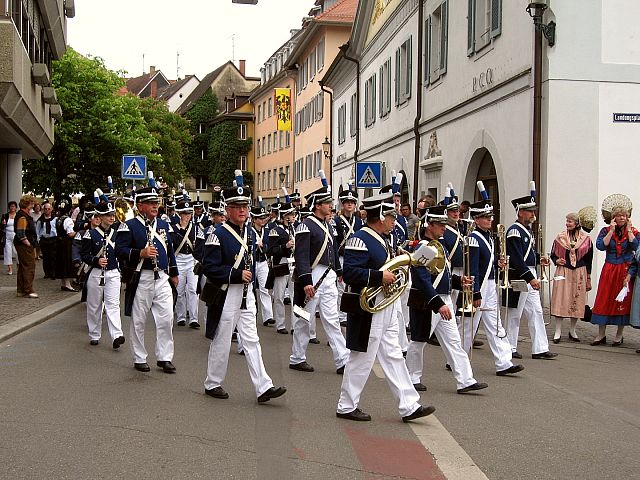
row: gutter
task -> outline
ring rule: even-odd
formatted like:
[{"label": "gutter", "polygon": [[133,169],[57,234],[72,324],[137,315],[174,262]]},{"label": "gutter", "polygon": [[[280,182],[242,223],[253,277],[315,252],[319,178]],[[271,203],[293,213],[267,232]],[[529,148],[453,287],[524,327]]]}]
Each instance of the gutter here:
[{"label": "gutter", "polygon": [[424,17],[424,0],[419,0],[418,15],[417,61],[417,66],[416,73],[417,77],[416,108],[416,115],[413,128],[415,139],[414,153],[413,190],[413,209],[417,209],[418,199],[418,187],[420,156],[420,142],[421,138],[419,132],[422,114],[422,109],[423,87],[422,83],[423,71],[423,63],[422,59],[423,55]]},{"label": "gutter", "polygon": [[533,100],[533,119],[532,142],[532,157],[533,179],[536,186],[537,192],[538,206],[544,197],[540,180],[541,168],[541,138],[542,84],[542,33],[540,29],[535,28],[534,45],[534,69]]}]

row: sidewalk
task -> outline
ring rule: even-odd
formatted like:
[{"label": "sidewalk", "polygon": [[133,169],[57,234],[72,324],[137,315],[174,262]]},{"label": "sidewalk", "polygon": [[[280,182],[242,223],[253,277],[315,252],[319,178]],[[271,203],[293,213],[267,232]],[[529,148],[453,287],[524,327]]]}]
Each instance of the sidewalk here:
[{"label": "sidewalk", "polygon": [[44,279],[41,259],[36,264],[36,273],[34,283],[35,290],[40,297],[35,299],[16,297],[16,285],[17,265],[14,263],[14,275],[6,275],[6,266],[0,265],[0,341],[3,341],[25,330],[54,316],[80,302],[81,294],[61,291],[59,280]]}]

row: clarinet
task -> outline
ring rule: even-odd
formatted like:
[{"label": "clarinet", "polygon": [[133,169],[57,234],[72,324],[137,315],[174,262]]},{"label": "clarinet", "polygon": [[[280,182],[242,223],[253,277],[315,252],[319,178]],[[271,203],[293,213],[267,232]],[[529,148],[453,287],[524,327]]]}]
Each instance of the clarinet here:
[{"label": "clarinet", "polygon": [[[251,231],[251,228],[248,223],[245,226],[247,233],[247,246],[244,257],[245,270],[250,271],[251,267],[251,255],[253,239],[253,235]],[[247,310],[247,299],[248,289],[249,283],[243,283],[243,291],[242,300],[240,308],[242,310]]]},{"label": "clarinet", "polygon": [[[107,240],[107,232],[104,232],[105,234],[103,238],[103,254],[104,258],[108,261]],[[105,274],[106,266],[103,266],[101,272],[99,286],[105,286]]]},{"label": "clarinet", "polygon": [[[153,237],[152,233],[151,222],[146,218],[145,223],[147,228],[148,242],[147,247],[153,246]],[[159,273],[158,265],[156,256],[152,256],[151,260],[153,267],[154,275],[154,279],[157,280],[160,278]]]}]

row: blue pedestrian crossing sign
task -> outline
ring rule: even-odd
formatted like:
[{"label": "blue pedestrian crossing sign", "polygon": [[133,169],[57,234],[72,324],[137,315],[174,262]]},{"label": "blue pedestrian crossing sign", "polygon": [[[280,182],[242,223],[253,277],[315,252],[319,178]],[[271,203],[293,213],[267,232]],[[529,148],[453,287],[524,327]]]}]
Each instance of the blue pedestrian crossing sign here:
[{"label": "blue pedestrian crossing sign", "polygon": [[382,171],[381,162],[358,162],[356,170],[356,188],[378,188],[382,187],[381,179],[382,177]]},{"label": "blue pedestrian crossing sign", "polygon": [[121,177],[122,179],[139,180],[145,180],[147,173],[147,158],[143,155],[122,155],[122,172]]}]

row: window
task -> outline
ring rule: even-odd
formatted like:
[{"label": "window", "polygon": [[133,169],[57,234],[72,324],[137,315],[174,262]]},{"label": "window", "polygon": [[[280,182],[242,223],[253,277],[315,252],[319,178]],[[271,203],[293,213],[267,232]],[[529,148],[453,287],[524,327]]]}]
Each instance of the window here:
[{"label": "window", "polygon": [[286,140],[285,144],[286,148],[289,148],[291,143],[291,136],[289,131],[285,131],[286,135],[285,136]]},{"label": "window", "polygon": [[239,138],[242,140],[246,140],[247,138],[247,124],[243,122],[241,122],[240,125]]},{"label": "window", "polygon": [[207,176],[196,176],[195,179],[195,188],[198,190],[206,190],[208,187],[208,180]]},{"label": "window", "polygon": [[261,174],[259,171],[257,174],[257,180],[256,187],[257,191],[260,191],[261,189],[261,182],[260,184],[261,178]]},{"label": "window", "polygon": [[468,55],[470,56],[490,43],[492,39],[501,34],[502,11],[502,0],[468,0]]},{"label": "window", "polygon": [[338,109],[337,121],[338,125],[337,124],[338,132],[338,144],[342,144],[345,142],[346,122],[346,104],[342,104]]},{"label": "window", "polygon": [[273,136],[273,152],[275,153],[277,150],[277,131],[274,131]]},{"label": "window", "polygon": [[262,154],[263,156],[266,155],[266,139],[264,135],[262,138]]},{"label": "window", "polygon": [[279,136],[279,143],[278,141],[279,150],[282,150],[283,148],[283,142],[284,132],[282,131],[280,131],[278,132]]},{"label": "window", "polygon": [[260,158],[261,151],[260,148],[260,142],[261,142],[259,138],[257,141],[257,157]]},{"label": "window", "polygon": [[395,97],[396,105],[401,105],[408,101],[411,97],[412,83],[412,37],[410,36],[396,51],[395,80]]},{"label": "window", "polygon": [[285,181],[287,185],[289,185],[290,179],[290,166],[287,165],[285,171]]},{"label": "window", "polygon": [[266,120],[265,119],[266,111],[266,102],[265,100],[262,104],[262,121]]},{"label": "window", "polygon": [[306,169],[305,179],[308,179],[312,177],[313,158],[314,157],[310,154],[306,156],[305,163],[305,171]]},{"label": "window", "polygon": [[267,173],[267,190],[271,190],[271,171],[269,170],[265,173]]},{"label": "window", "polygon": [[261,119],[261,105],[258,105],[257,116],[257,122],[260,123]]},{"label": "window", "polygon": [[273,187],[275,190],[279,189],[278,184],[279,179],[278,178],[276,169],[273,169]]},{"label": "window", "polygon": [[240,155],[239,165],[239,169],[245,171],[247,170],[247,157],[246,155],[242,155],[241,157]]},{"label": "window", "polygon": [[446,73],[447,61],[448,25],[448,0],[444,0],[425,20],[425,58],[424,75],[425,85],[428,85],[436,81]]},{"label": "window", "polygon": [[295,182],[299,182],[303,180],[303,160],[304,159],[300,158],[299,159],[295,161],[294,168],[294,172]]},{"label": "window", "polygon": [[325,40],[323,37],[318,44],[317,47],[317,52],[316,56],[317,62],[317,67],[316,69],[318,72],[321,71],[324,66],[325,48]]},{"label": "window", "polygon": [[391,110],[391,58],[388,59],[380,68],[379,77],[380,75],[379,98],[379,113],[380,117],[385,117]]},{"label": "window", "polygon": [[353,137],[356,135],[358,118],[358,106],[356,92],[351,96],[350,105],[350,136]]},{"label": "window", "polygon": [[271,153],[271,134],[268,134],[268,135],[267,139],[268,137],[267,153]]},{"label": "window", "polygon": [[316,103],[315,112],[315,120],[317,121],[321,121],[323,117],[324,101],[324,91],[320,91],[315,98]]},{"label": "window", "polygon": [[309,57],[309,70],[310,68],[309,76],[312,80],[315,76],[317,67],[316,54],[317,50],[315,48],[311,53]]},{"label": "window", "polygon": [[268,117],[271,117],[272,115],[272,98],[269,98],[268,101]]},{"label": "window", "polygon": [[316,151],[314,154],[314,158],[313,163],[314,161],[313,170],[313,176],[315,177],[319,177],[319,172],[322,168],[322,161],[323,151],[319,150],[321,151]]},{"label": "window", "polygon": [[265,173],[267,172],[263,172],[262,175],[262,186],[261,190],[265,191],[266,181],[266,177]]},{"label": "window", "polygon": [[365,126],[370,126],[375,123],[376,113],[376,74],[373,74],[365,83]]}]

